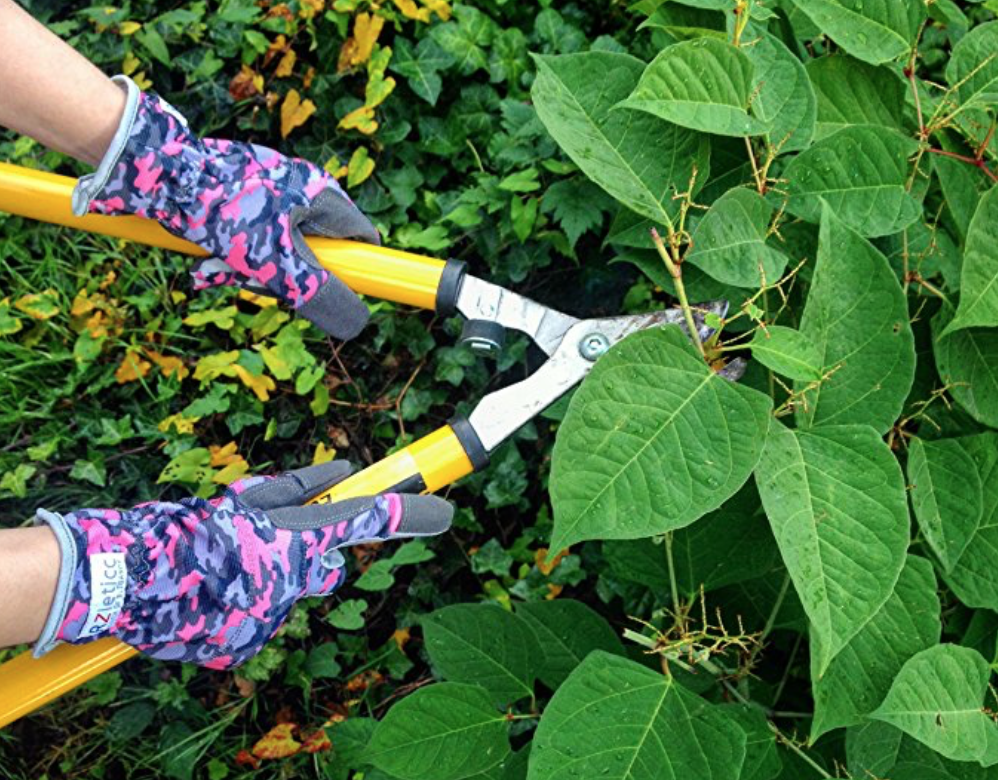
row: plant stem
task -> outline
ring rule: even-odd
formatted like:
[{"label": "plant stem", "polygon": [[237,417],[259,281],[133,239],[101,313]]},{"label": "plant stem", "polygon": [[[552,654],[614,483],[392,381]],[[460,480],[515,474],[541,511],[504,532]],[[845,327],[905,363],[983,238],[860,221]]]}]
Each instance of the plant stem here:
[{"label": "plant stem", "polygon": [[672,548],[673,538],[673,532],[668,532],[665,537],[665,544],[673,608],[678,619],[680,612],[680,603]]},{"label": "plant stem", "polygon": [[983,159],[979,159],[941,149],[929,148],[929,152],[961,161],[971,165],[981,170],[994,182],[998,182],[998,175],[991,171]]},{"label": "plant stem", "polygon": [[651,236],[656,248],[674,281],[681,308],[685,318],[690,337],[700,354],[705,358],[705,352],[688,299],[682,279],[682,273],[680,265],[671,256],[656,228],[651,228]]},{"label": "plant stem", "polygon": [[759,639],[760,646],[772,630],[777,620],[779,611],[781,608],[791,581],[788,572],[784,577],[779,593]]},{"label": "plant stem", "polygon": [[769,722],[769,727],[773,732],[779,742],[780,742],[797,754],[803,760],[824,778],[828,780],[834,780],[833,776],[828,773],[824,768],[812,759],[799,747],[791,740],[787,739],[773,723]]}]

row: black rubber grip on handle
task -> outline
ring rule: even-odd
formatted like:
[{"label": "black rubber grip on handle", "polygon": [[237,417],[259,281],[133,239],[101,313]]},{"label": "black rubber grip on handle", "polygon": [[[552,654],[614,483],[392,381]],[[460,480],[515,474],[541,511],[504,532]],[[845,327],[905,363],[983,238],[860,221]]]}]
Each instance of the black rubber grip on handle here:
[{"label": "black rubber grip on handle", "polygon": [[453,418],[448,422],[465,451],[475,471],[479,471],[487,467],[490,462],[490,455],[483,445],[478,435],[466,417],[459,416]]},{"label": "black rubber grip on handle", "polygon": [[461,286],[467,269],[465,262],[452,259],[448,259],[441,276],[436,295],[435,304],[435,311],[444,316],[450,316],[456,313]]}]

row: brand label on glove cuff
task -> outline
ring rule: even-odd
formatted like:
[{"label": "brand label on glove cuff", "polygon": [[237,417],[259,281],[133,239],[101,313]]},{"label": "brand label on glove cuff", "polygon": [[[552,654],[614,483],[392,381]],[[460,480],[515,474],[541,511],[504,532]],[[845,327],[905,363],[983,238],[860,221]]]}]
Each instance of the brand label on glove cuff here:
[{"label": "brand label on glove cuff", "polygon": [[124,553],[96,553],[89,556],[91,591],[91,601],[86,622],[80,633],[81,637],[97,636],[112,629],[117,621],[125,600],[127,579],[127,570]]}]

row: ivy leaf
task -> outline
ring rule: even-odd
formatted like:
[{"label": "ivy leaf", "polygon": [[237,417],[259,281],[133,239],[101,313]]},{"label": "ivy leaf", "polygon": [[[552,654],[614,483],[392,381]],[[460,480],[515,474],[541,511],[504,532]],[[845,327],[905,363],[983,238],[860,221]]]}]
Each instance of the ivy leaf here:
[{"label": "ivy leaf", "polygon": [[536,665],[533,661],[538,652],[531,629],[515,615],[493,604],[458,604],[437,610],[422,619],[427,652],[434,666],[445,679],[457,682],[474,682],[486,690],[495,702],[504,706],[532,695]]},{"label": "ivy leaf", "polygon": [[602,224],[602,211],[600,207],[601,193],[594,185],[584,180],[563,180],[555,183],[546,189],[542,202],[542,210],[553,215],[567,235],[570,243],[574,247],[583,233]]},{"label": "ivy leaf", "polygon": [[573,398],[555,441],[550,491],[555,515],[552,549],[562,549],[585,539],[639,538],[686,526],[726,501],[745,482],[759,458],[769,425],[770,397],[721,378],[706,366],[677,325],[634,333],[601,358]]},{"label": "ivy leaf", "polygon": [[[894,424],[912,385],[915,365],[914,339],[909,321],[906,301],[897,278],[882,254],[843,223],[829,207],[825,205],[820,229],[816,268],[799,329],[816,344],[822,356],[822,373],[836,369],[833,375],[807,394],[807,405],[798,409],[797,420],[802,427],[830,424],[867,423],[883,433]],[[802,391],[806,385],[798,383],[795,388]]]},{"label": "ivy leaf", "polygon": [[341,603],[325,617],[328,623],[341,630],[358,630],[364,626],[364,619],[363,614],[368,608],[367,602],[362,599],[351,599]]},{"label": "ivy leaf", "polygon": [[816,119],[816,96],[804,66],[779,39],[765,32],[747,51],[755,69],[755,80],[758,93],[752,103],[752,110],[755,116],[768,125],[767,141],[782,152],[798,151],[808,147],[814,135]]},{"label": "ivy leaf", "polygon": [[762,500],[789,573],[816,635],[812,653],[812,677],[822,677],[832,661],[876,614],[891,595],[903,565],[909,538],[908,509],[903,478],[895,456],[873,428],[864,425],[822,426],[812,431],[792,430],[774,422],[755,474]]},{"label": "ivy leaf", "polygon": [[958,330],[973,327],[998,327],[998,184],[981,197],[969,228],[966,243],[960,283],[960,298],[956,315],[943,332],[943,337]]},{"label": "ivy leaf", "polygon": [[993,21],[974,28],[954,46],[946,67],[946,78],[951,87],[955,87],[957,96],[961,104],[965,106],[981,104],[988,105],[998,102],[998,22]]},{"label": "ivy leaf", "polygon": [[906,189],[909,156],[915,151],[917,145],[913,140],[886,128],[873,126],[857,126],[845,128],[821,140],[791,160],[784,173],[790,197],[786,208],[792,213],[810,222],[818,222],[822,212],[822,201],[826,202],[843,222],[863,236],[874,237],[896,233],[919,218],[922,210],[918,202]]},{"label": "ivy leaf", "polygon": [[959,761],[975,761],[982,766],[992,766],[998,763],[998,726],[983,712],[983,700],[987,691],[990,669],[984,658],[974,650],[950,644],[940,644],[920,652],[905,664],[880,707],[870,716],[894,725],[947,758]]},{"label": "ivy leaf", "polygon": [[479,686],[454,683],[440,683],[418,689],[394,705],[377,727],[365,753],[365,760],[399,780],[460,780],[488,770],[500,763],[510,753],[506,716],[495,709],[487,692]]},{"label": "ivy leaf", "polygon": [[929,545],[940,561],[945,571],[952,571],[976,532],[983,512],[983,495],[981,481],[973,460],[957,439],[926,441],[916,438],[910,442],[907,470],[912,507],[920,528]]},{"label": "ivy leaf", "polygon": [[582,774],[607,780],[686,780],[690,778],[710,778],[714,780],[738,780],[746,754],[746,734],[735,718],[722,707],[710,703],[682,687],[676,680],[624,658],[595,650],[558,689],[544,711],[536,732],[527,780],[569,780]]},{"label": "ivy leaf", "polygon": [[534,632],[542,659],[537,669],[537,677],[552,690],[556,690],[579,664],[594,650],[600,650],[617,655],[624,655],[624,649],[619,638],[604,618],[583,603],[570,599],[561,598],[550,601],[528,602],[517,606],[516,613]]},{"label": "ivy leaf", "polygon": [[449,54],[431,37],[424,37],[415,48],[406,38],[397,37],[393,45],[394,51],[389,67],[394,72],[406,78],[413,92],[432,106],[436,106],[442,87],[442,79],[438,71],[448,68],[454,62],[453,57]]},{"label": "ivy leaf", "polygon": [[741,50],[726,42],[710,38],[699,38],[667,47],[647,66],[632,93],[618,107],[646,112],[665,120],[687,128],[720,135],[739,136],[763,135],[767,132],[767,124],[747,113],[755,76],[752,60]]},{"label": "ivy leaf", "polygon": [[784,326],[770,325],[765,330],[761,328],[755,331],[752,341],[748,345],[754,358],[767,367],[780,374],[795,380],[814,381],[821,378],[822,355],[812,340],[807,336],[799,331]]},{"label": "ivy leaf", "polygon": [[452,59],[461,74],[467,76],[478,70],[487,68],[488,60],[485,50],[492,42],[495,35],[496,26],[492,19],[472,6],[462,4],[454,8],[455,20],[432,27],[429,35]]},{"label": "ivy leaf", "polygon": [[700,171],[700,181],[705,181],[709,173],[709,143],[706,137],[648,115],[611,109],[631,92],[641,75],[644,63],[628,55],[606,52],[587,52],[553,57],[534,56],[538,72],[530,93],[538,115],[552,137],[589,178],[628,208],[658,224],[667,224],[679,208],[672,196],[686,189],[694,166]]},{"label": "ivy leaf", "polygon": [[788,257],[765,244],[773,209],[760,194],[745,188],[735,188],[722,195],[710,208],[699,222],[692,236],[692,249],[685,258],[712,277],[723,283],[741,287],[756,288],[762,286],[763,277],[768,284],[777,281],[783,274]]},{"label": "ivy leaf", "polygon": [[[936,590],[937,586],[931,563],[926,559],[909,555],[892,594],[870,621],[838,654],[823,675],[812,675],[812,689],[815,701],[815,714],[811,731],[811,742],[835,728],[860,724],[884,699],[895,677],[908,659],[917,653],[938,643],[941,633],[940,605]],[[815,634],[813,641],[820,645],[820,634]],[[811,656],[815,659],[822,655],[820,649]]]},{"label": "ivy leaf", "polygon": [[998,580],[994,577],[998,567],[998,435],[991,432],[956,440],[971,457],[981,484],[983,513],[976,531],[965,550],[951,570],[942,572],[943,577],[962,602],[969,607],[981,607],[998,611]]},{"label": "ivy leaf", "polygon": [[925,4],[903,0],[792,0],[798,9],[808,16],[817,27],[851,55],[874,65],[892,61],[908,53],[911,45],[926,14]]},{"label": "ivy leaf", "polygon": [[890,69],[868,64],[844,54],[820,57],[807,63],[806,68],[817,97],[817,114],[816,139],[820,139],[846,127],[857,125],[875,125],[901,131],[904,101],[904,84]]},{"label": "ivy leaf", "polygon": [[989,426],[998,427],[998,330],[978,328],[959,330],[948,335],[942,336],[953,310],[943,307],[933,321],[934,347],[934,357],[940,377],[957,403],[975,419]]}]

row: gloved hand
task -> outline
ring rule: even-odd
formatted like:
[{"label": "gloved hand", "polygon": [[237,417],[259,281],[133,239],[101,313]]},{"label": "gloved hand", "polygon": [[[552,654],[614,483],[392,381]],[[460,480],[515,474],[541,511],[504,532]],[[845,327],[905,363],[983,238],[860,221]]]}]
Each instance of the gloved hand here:
[{"label": "gloved hand", "polygon": [[288,157],[263,146],[209,138],[199,140],[176,109],[157,96],[144,93],[125,75],[113,78],[127,91],[126,107],[116,134],[97,170],[79,180],[73,192],[73,212],[80,217],[90,211],[109,215],[132,214],[158,220],[167,230],[204,248],[212,257],[194,268],[195,287],[231,284],[267,289],[326,332],[341,339],[352,338],[363,328],[369,314],[365,305],[347,286],[320,266],[303,238],[303,234],[355,239],[380,244],[377,231],[328,173],[304,160]]},{"label": "gloved hand", "polygon": [[449,528],[454,509],[447,501],[433,496],[393,494],[303,506],[304,502],[345,478],[353,470],[345,461],[335,461],[271,477],[251,477],[232,484],[220,497],[210,500],[187,498],[178,503],[146,503],[129,510],[85,509],[62,515],[39,509],[35,521],[47,523],[57,535],[61,552],[60,577],[50,613],[34,653],[40,656],[61,641],[79,645],[110,634],[156,658],[192,662],[215,669],[233,668],[255,655],[279,628],[299,598],[329,594],[342,584],[346,572],[341,548],[360,543],[440,534]]}]

